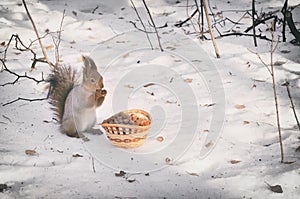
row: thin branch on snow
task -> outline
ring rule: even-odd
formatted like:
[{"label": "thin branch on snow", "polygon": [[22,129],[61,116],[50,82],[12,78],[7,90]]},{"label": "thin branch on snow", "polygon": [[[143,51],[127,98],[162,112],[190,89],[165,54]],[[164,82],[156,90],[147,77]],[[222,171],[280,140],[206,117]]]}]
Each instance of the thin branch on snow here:
[{"label": "thin branch on snow", "polygon": [[27,7],[27,5],[25,1],[26,0],[22,0],[24,7],[26,11],[28,17],[32,24],[33,28],[38,40],[43,54],[46,61],[52,70],[53,68],[54,70],[54,66],[53,63],[50,62],[44,47],[43,46],[43,45],[40,38],[38,31],[34,22]]},{"label": "thin branch on snow", "polygon": [[27,101],[31,102],[36,101],[41,101],[49,99],[47,97],[43,98],[37,98],[31,99],[20,97],[16,98],[18,99],[13,100],[2,105],[2,106],[6,106],[10,104],[12,104],[18,101]]},{"label": "thin branch on snow", "polygon": [[253,32],[254,46],[257,47],[256,32],[255,26],[256,28],[255,23],[255,17],[256,13],[255,6],[255,0],[252,0],[252,28]]},{"label": "thin branch on snow", "polygon": [[61,35],[63,23],[65,16],[65,10],[64,8],[63,14],[60,25],[58,32],[57,30],[57,34],[58,36],[56,41],[52,36],[52,39],[55,46],[55,58],[56,62],[55,65],[56,67],[60,65],[59,62],[60,64],[60,59],[59,48],[61,41]]},{"label": "thin branch on snow", "polygon": [[[277,47],[277,44],[274,47],[274,35],[275,23],[275,19],[272,24],[271,30],[272,40],[270,50],[270,62],[272,78],[273,88],[274,98],[275,102],[276,116],[278,131],[280,145],[281,157],[281,163],[285,162],[284,161],[284,157],[283,144],[281,132],[280,122],[279,113],[278,101],[276,88],[276,84],[274,70],[273,58],[273,54]],[[278,39],[277,43],[280,41]]]},{"label": "thin branch on snow", "polygon": [[42,74],[42,78],[39,80],[33,77],[29,76],[28,76],[26,72],[25,73],[24,75],[20,75],[14,72],[7,68],[7,67],[4,60],[2,59],[0,59],[1,63],[2,61],[3,71],[6,71],[11,74],[17,77],[16,78],[14,81],[5,83],[0,85],[1,86],[3,87],[7,85],[13,85],[19,81],[19,79],[24,78],[29,79],[34,81],[38,84],[45,81],[43,76],[43,72]]},{"label": "thin branch on snow", "polygon": [[161,44],[160,37],[159,37],[157,29],[151,14],[149,9],[145,1],[146,0],[143,0],[143,3],[146,9],[150,19],[153,27],[154,27],[158,42],[160,50],[163,51],[162,45]]},{"label": "thin branch on snow", "polygon": [[137,26],[135,22],[131,21],[128,22],[132,24],[133,24],[134,27],[138,30],[147,34],[152,34],[156,32],[153,31],[146,31],[142,29],[141,29],[138,27]]},{"label": "thin branch on snow", "polygon": [[[222,34],[219,36],[215,38],[217,38],[221,37],[234,36],[248,36],[253,37],[253,34],[249,34],[237,32],[232,33]],[[268,41],[272,41],[272,40],[263,35],[259,34],[260,35],[256,35],[257,38]]]},{"label": "thin branch on snow", "polygon": [[290,99],[291,107],[293,111],[294,116],[299,130],[300,132],[300,124],[298,119],[297,114],[295,110],[295,108],[292,97],[289,87],[289,83],[290,84],[287,80],[283,85],[282,83],[282,86],[286,86],[287,91],[289,99]]},{"label": "thin branch on snow", "polygon": [[[153,46],[151,42],[150,38],[148,34],[148,32],[139,14],[137,10],[133,1],[134,0],[130,0],[133,8],[140,22],[143,27],[144,31],[142,31],[146,33],[146,35],[147,39],[151,47],[152,50],[153,48]],[[134,22],[133,25],[137,28]],[[141,30],[140,28],[139,30]]]},{"label": "thin branch on snow", "polygon": [[271,76],[272,76],[272,73],[270,69],[268,64],[261,58],[260,54],[256,52],[251,50],[252,49],[247,48],[247,50],[256,55],[264,66],[265,66]]}]

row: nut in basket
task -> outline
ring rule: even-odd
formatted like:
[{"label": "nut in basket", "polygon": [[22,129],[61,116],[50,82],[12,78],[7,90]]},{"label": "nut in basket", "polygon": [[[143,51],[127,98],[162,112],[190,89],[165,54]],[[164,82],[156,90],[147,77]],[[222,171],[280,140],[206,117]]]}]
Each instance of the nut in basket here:
[{"label": "nut in basket", "polygon": [[121,112],[114,115],[107,119],[102,122],[101,126],[105,129],[107,137],[110,141],[112,145],[123,148],[135,148],[140,146],[144,144],[149,129],[151,125],[151,118],[150,114],[145,111],[139,109],[130,110]]}]

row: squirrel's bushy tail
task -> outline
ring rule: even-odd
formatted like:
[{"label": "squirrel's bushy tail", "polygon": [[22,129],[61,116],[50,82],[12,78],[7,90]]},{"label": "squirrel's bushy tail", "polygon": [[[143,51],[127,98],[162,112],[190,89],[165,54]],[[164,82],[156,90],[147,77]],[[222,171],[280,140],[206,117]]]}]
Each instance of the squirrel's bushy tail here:
[{"label": "squirrel's bushy tail", "polygon": [[65,107],[65,102],[67,98],[68,95],[75,85],[76,81],[77,81],[76,76],[76,71],[72,69],[71,68],[71,67],[62,66],[60,67],[56,67],[56,68],[53,73],[49,75],[46,81],[50,84],[49,87],[49,102],[52,106],[51,108],[54,112],[56,118],[55,118],[61,125]]}]

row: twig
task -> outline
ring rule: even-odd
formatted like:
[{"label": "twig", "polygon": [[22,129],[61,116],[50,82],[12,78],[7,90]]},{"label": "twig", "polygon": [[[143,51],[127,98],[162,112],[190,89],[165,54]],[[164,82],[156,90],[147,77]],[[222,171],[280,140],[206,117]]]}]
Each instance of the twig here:
[{"label": "twig", "polygon": [[41,101],[49,99],[47,97],[43,98],[39,98],[31,99],[19,97],[17,99],[13,100],[2,105],[2,106],[6,106],[10,104],[14,103],[21,100],[23,101],[27,101],[31,102],[36,101]]},{"label": "twig", "polygon": [[13,82],[8,82],[4,84],[1,84],[0,86],[4,87],[4,86],[9,85],[13,85],[17,82],[20,80],[18,79],[25,78],[35,81],[38,85],[41,82],[45,81],[43,76],[43,72],[42,74],[42,78],[41,80],[37,80],[36,78],[28,76],[26,72],[25,73],[24,75],[20,75],[14,72],[7,68],[7,67],[3,59],[0,59],[0,61],[1,61],[4,68],[4,71],[6,71],[11,74],[17,77],[16,78]]},{"label": "twig", "polygon": [[65,10],[64,8],[63,14],[60,25],[58,32],[57,30],[58,37],[56,41],[52,38],[55,46],[55,58],[56,62],[55,64],[56,68],[58,66],[60,61],[59,58],[60,57],[59,52],[59,48],[61,40],[61,35],[63,23],[65,15]]},{"label": "twig", "polygon": [[38,31],[32,18],[27,7],[25,0],[22,0],[23,4],[29,19],[31,22],[34,29],[34,31],[36,35],[38,40],[43,54],[46,61],[52,70],[53,68],[54,70],[54,66],[49,60],[45,50],[41,41]]},{"label": "twig", "polygon": [[267,63],[264,62],[264,61],[259,54],[260,53],[255,52],[248,48],[247,49],[247,50],[256,55],[264,66],[265,66],[271,76],[272,76],[272,73]]},{"label": "twig", "polygon": [[[248,36],[253,37],[253,34],[249,34],[237,32],[234,33],[222,34],[218,37],[236,36]],[[260,34],[255,36],[257,37],[257,38],[269,41],[273,41],[271,39],[267,38],[267,37]]]},{"label": "twig", "polygon": [[300,42],[300,33],[297,29],[293,20],[292,16],[292,12],[290,11],[286,11],[285,13],[286,19],[288,26],[296,40],[296,41]]},{"label": "twig", "polygon": [[206,4],[206,0],[201,0],[203,4],[204,9],[206,17],[209,30],[213,44],[215,51],[217,59],[218,58],[220,58],[219,50],[218,50],[215,38],[213,34],[213,32],[210,20],[208,13],[207,5]]},{"label": "twig", "polygon": [[176,24],[174,26],[179,28],[180,27],[181,27],[187,22],[193,18],[198,11],[197,8],[190,16],[183,21]]},{"label": "twig", "polygon": [[256,15],[255,6],[255,0],[252,0],[252,24],[253,28],[252,26],[253,32],[254,46],[257,47],[256,33],[255,28],[255,13]]},{"label": "twig", "polygon": [[[148,34],[148,32],[139,14],[137,10],[133,1],[134,0],[130,0],[133,8],[140,22],[143,27],[144,31],[146,34],[147,39],[150,45],[152,50],[153,50],[153,46],[151,42],[150,38]],[[133,23],[136,28],[138,29],[135,24],[136,23]]]},{"label": "twig", "polygon": [[91,13],[94,14],[95,12],[99,7],[98,4],[92,11]]},{"label": "twig", "polygon": [[94,157],[92,157],[92,164],[93,172],[96,173],[94,162]]},{"label": "twig", "polygon": [[[146,31],[138,27],[137,26],[135,22],[131,21],[128,22],[132,24],[133,24],[134,28],[136,28],[138,30],[147,34],[152,34],[156,32],[152,31]],[[148,41],[149,41],[149,40],[148,39]],[[152,49],[153,49],[153,48],[152,47]]]},{"label": "twig", "polygon": [[272,39],[270,53],[270,61],[272,81],[273,85],[273,89],[275,104],[276,112],[276,116],[278,131],[280,145],[281,155],[281,163],[285,162],[284,161],[284,155],[282,139],[280,123],[279,112],[278,101],[276,88],[276,84],[274,70],[273,58],[273,54],[277,46],[276,44],[274,48],[274,33],[275,21],[273,21],[271,31]]},{"label": "twig", "polygon": [[283,7],[281,11],[283,15],[283,23],[282,32],[283,42],[286,42],[285,27],[286,29],[286,13],[288,4],[288,0],[285,0],[284,6]]},{"label": "twig", "polygon": [[265,18],[260,20],[258,19],[255,20],[254,24],[251,25],[253,26],[248,27],[244,32],[246,33],[250,31],[252,29],[254,28],[252,27],[255,27],[262,23],[264,23],[269,20],[274,18],[277,16],[268,16],[270,17],[265,17]]},{"label": "twig", "polygon": [[[189,19],[192,26],[196,34],[198,34],[198,31],[197,31],[193,21],[191,17],[190,19]],[[186,3],[186,15],[189,16],[189,0],[187,0]],[[201,38],[197,36],[197,37],[201,43],[201,41],[200,38],[201,40]],[[198,9],[196,9],[196,12],[198,12]]]},{"label": "twig", "polygon": [[282,86],[286,86],[287,91],[289,99],[290,99],[291,107],[293,111],[294,116],[299,130],[300,132],[300,124],[298,119],[297,114],[295,110],[295,108],[292,98],[290,91],[289,86],[290,83],[287,81],[283,84],[282,85]]},{"label": "twig", "polygon": [[158,42],[160,50],[163,51],[163,49],[160,41],[160,37],[159,37],[157,29],[151,14],[149,9],[145,1],[146,0],[143,0],[143,3],[146,9],[150,19],[153,26],[154,27]]}]

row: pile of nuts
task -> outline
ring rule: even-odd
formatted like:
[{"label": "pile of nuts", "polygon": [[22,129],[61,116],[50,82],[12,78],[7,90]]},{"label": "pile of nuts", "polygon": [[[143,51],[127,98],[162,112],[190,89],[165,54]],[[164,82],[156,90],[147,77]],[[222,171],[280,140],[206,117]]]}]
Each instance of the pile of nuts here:
[{"label": "pile of nuts", "polygon": [[131,113],[121,112],[103,121],[103,123],[113,124],[117,124],[132,125],[145,126],[150,125],[150,121],[148,118],[141,114],[137,113]]}]

